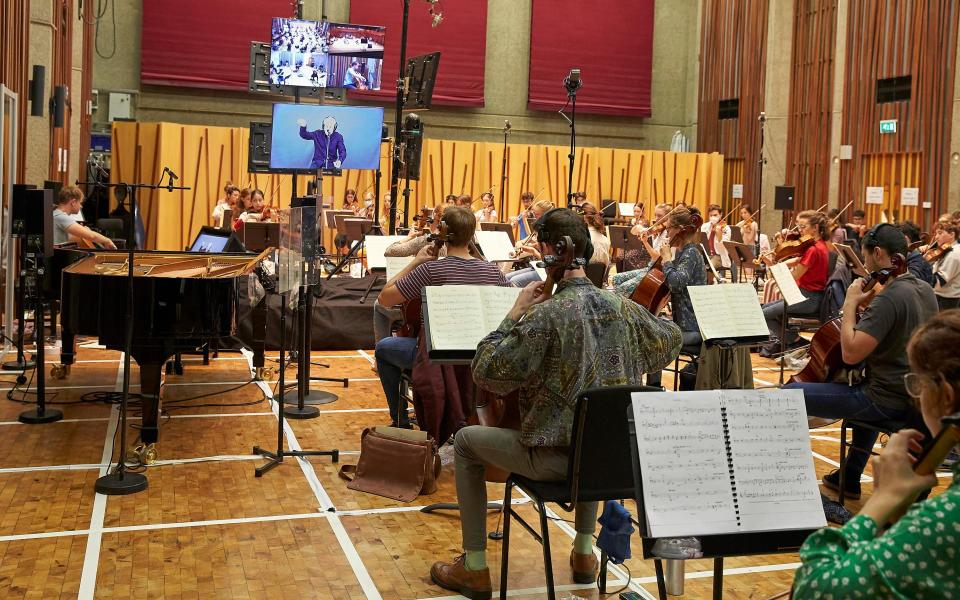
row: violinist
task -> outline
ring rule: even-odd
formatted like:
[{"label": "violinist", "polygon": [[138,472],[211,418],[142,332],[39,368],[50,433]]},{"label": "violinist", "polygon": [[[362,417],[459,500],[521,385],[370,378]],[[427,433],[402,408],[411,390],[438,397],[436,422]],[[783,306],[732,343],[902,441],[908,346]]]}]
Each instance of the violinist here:
[{"label": "violinist", "polygon": [[608,266],[610,262],[610,251],[611,243],[606,234],[606,229],[604,225],[602,216],[596,208],[587,201],[581,205],[582,216],[588,228],[594,252],[589,261],[591,263],[601,263]]},{"label": "violinist", "polygon": [[759,230],[759,226],[754,218],[754,214],[749,205],[745,204],[741,206],[739,211],[740,219],[736,224],[740,229],[742,235],[743,243],[754,248],[758,240]]},{"label": "violinist", "polygon": [[[643,247],[642,249],[628,250],[624,259],[625,272],[614,274],[613,283],[617,292],[629,297],[648,271],[650,262],[658,256],[661,246],[669,243],[669,235],[666,231],[666,218],[673,208],[670,204],[660,204],[654,208],[654,223],[653,227],[634,226],[631,230],[632,234],[638,237]],[[636,268],[626,269],[639,263],[643,263]]]},{"label": "violinist", "polygon": [[936,279],[935,291],[940,311],[952,308],[957,308],[960,303],[960,252],[956,252],[953,248],[957,241],[959,227],[954,223],[950,223],[941,226],[936,236],[937,249],[928,251],[927,257],[931,259],[933,272]]},{"label": "violinist", "polygon": [[[881,423],[904,422],[911,416],[914,407],[904,383],[904,377],[909,370],[907,358],[907,343],[916,328],[938,312],[934,291],[926,284],[904,269],[904,273],[888,279],[881,292],[863,292],[864,280],[858,278],[848,288],[843,307],[840,341],[843,362],[850,366],[865,362],[865,375],[859,384],[823,382],[794,382],[784,387],[804,390],[807,416]],[[862,240],[865,266],[871,273],[895,267],[906,253],[906,239],[894,225],[880,224],[867,231]],[[852,426],[854,451],[847,456],[844,495],[856,499],[860,497],[860,478],[878,436],[875,430]],[[835,470],[823,477],[823,485],[829,489],[839,490],[839,471]],[[858,320],[859,308],[865,304],[866,308]]]},{"label": "violinist", "polygon": [[[923,254],[916,249],[908,251],[907,260],[907,267],[910,272],[919,279],[927,283],[932,287],[936,284],[936,282],[931,265],[923,258]],[[908,220],[900,222],[896,225],[903,233],[907,241],[908,247],[916,243],[920,242],[920,231],[917,225]]]},{"label": "violinist", "polygon": [[[527,225],[531,225],[535,219],[531,211],[531,207],[534,201],[535,195],[531,192],[527,191],[522,193],[520,198],[522,206],[520,214],[510,219],[511,224],[518,226],[518,238],[522,239],[528,236],[530,232],[526,230]],[[526,224],[523,222],[526,218]]]},{"label": "violinist", "polygon": [[868,229],[866,222],[866,215],[864,210],[857,209],[852,212],[851,218],[851,222],[845,224],[846,238],[855,251],[859,252],[861,239]]},{"label": "violinist", "polygon": [[246,210],[240,214],[238,220],[242,222],[269,222],[269,212],[267,218],[264,218],[264,211],[265,207],[263,191],[256,189],[251,192]]},{"label": "violinist", "polygon": [[[783,299],[763,305],[763,310],[772,341],[762,348],[760,355],[769,358],[780,351],[780,343],[778,339],[782,329],[782,320],[790,316],[819,316],[821,303],[827,283],[828,273],[829,252],[826,245],[828,234],[826,227],[827,218],[821,213],[814,211],[802,211],[797,217],[797,227],[801,238],[813,236],[817,241],[806,250],[800,259],[790,259],[791,272],[806,301],[785,308]],[[804,345],[797,333],[787,330],[783,348],[792,349]]]},{"label": "violinist", "polygon": [[[516,257],[520,259],[528,257],[534,260],[542,260],[537,239],[537,232],[534,231],[518,245],[515,251]],[[540,280],[540,276],[532,266],[510,272],[506,278],[517,287],[523,287],[532,282]],[[553,202],[547,200],[538,200],[531,205],[530,211],[535,220],[554,208]]]},{"label": "violinist", "polygon": [[[390,218],[390,213],[392,202],[390,194],[387,193],[382,197],[380,223],[384,226],[389,226]],[[402,211],[398,205],[396,213],[396,222],[395,226],[398,228],[402,226]]]},{"label": "violinist", "polygon": [[[952,483],[936,497],[915,504],[904,512],[922,492],[938,484],[936,476],[916,472],[913,455],[921,442],[922,434],[914,430],[903,430],[891,436],[880,456],[873,459],[873,492],[858,514],[842,528],[825,528],[810,535],[800,550],[801,566],[794,581],[793,598],[801,600],[823,597],[826,589],[837,598],[943,598],[955,596],[958,583],[958,561],[955,554],[956,535],[960,528],[960,466],[953,465]],[[956,351],[960,344],[960,311],[952,310],[935,316],[918,328],[910,340],[907,350],[911,372],[904,376],[905,389],[918,405],[925,424],[934,436],[944,427],[941,418],[960,412],[960,358]]]},{"label": "violinist", "polygon": [[[359,215],[360,207],[355,189],[349,188],[345,190],[344,195],[342,210],[351,210],[355,215]],[[347,238],[345,234],[340,233],[335,237],[334,242],[338,252],[343,253],[349,252],[350,247]]]},{"label": "violinist", "polygon": [[[442,260],[432,244],[423,246],[412,261],[386,284],[376,300],[382,306],[394,306],[421,296],[424,287],[440,285],[509,285],[497,266],[491,263],[474,258],[470,253],[469,246],[476,228],[475,218],[471,210],[461,207],[446,207],[441,220],[446,224],[449,237],[445,244],[446,255]],[[411,428],[407,414],[406,401],[400,394],[401,373],[413,367],[419,341],[415,338],[399,337],[385,337],[376,343],[375,354],[377,370],[389,406],[393,427]]]},{"label": "violinist", "polygon": [[444,204],[447,205],[456,205],[457,203],[457,196],[453,194],[449,194],[445,196]]},{"label": "violinist", "polygon": [[224,197],[218,201],[212,212],[213,223],[215,227],[220,228],[223,226],[223,218],[226,210],[236,210],[236,204],[240,196],[240,190],[229,181],[224,188]]},{"label": "violinist", "polygon": [[731,240],[731,229],[722,218],[722,209],[719,205],[711,204],[707,212],[709,220],[702,225],[701,232],[707,234],[707,249],[714,269],[726,268],[730,270],[732,280],[736,281],[737,275],[727,250],[722,242]]},{"label": "violinist", "polygon": [[481,196],[482,207],[474,213],[475,217],[479,223],[482,222],[498,222],[498,217],[497,212],[494,207],[494,197],[492,193],[488,191],[483,193]]},{"label": "violinist", "polygon": [[[659,251],[662,261],[662,268],[670,293],[673,321],[681,330],[684,349],[698,355],[702,339],[688,290],[689,286],[707,285],[705,260],[696,242],[696,230],[690,227],[693,218],[699,211],[694,207],[689,208],[677,207],[667,219],[666,233],[671,241],[660,246]],[[647,385],[660,387],[661,371],[647,374]]]},{"label": "violinist", "polygon": [[468,194],[462,194],[457,197],[455,204],[458,206],[464,207],[470,209],[472,204],[472,197]]},{"label": "violinist", "polygon": [[[455,472],[464,552],[450,563],[436,562],[430,570],[434,583],[474,599],[491,598],[491,581],[486,562],[486,500],[485,465],[490,465],[537,480],[562,481],[566,478],[575,404],[580,393],[591,386],[640,385],[643,373],[661,370],[677,356],[681,343],[680,331],[673,323],[654,318],[649,312],[624,297],[595,287],[586,277],[583,268],[575,263],[563,275],[554,294],[548,300],[540,282],[527,285],[500,326],[480,342],[472,365],[474,380],[479,387],[501,396],[518,390],[522,431],[473,425],[459,430],[454,439]],[[548,212],[535,225],[542,255],[557,255],[556,244],[568,235],[574,242],[576,257],[584,260],[592,254],[587,228],[578,213],[562,207]],[[597,513],[596,502],[577,503],[575,521],[576,534],[570,560],[574,582],[594,582],[599,564],[592,552]]]}]

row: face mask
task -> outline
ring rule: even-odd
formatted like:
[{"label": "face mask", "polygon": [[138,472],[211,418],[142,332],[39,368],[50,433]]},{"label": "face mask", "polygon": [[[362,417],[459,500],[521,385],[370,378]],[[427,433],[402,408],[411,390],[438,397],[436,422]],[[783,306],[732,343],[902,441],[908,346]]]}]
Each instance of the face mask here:
[{"label": "face mask", "polygon": [[711,223],[715,224],[719,222],[720,218],[719,215],[714,215],[716,216],[711,216],[709,219]]}]

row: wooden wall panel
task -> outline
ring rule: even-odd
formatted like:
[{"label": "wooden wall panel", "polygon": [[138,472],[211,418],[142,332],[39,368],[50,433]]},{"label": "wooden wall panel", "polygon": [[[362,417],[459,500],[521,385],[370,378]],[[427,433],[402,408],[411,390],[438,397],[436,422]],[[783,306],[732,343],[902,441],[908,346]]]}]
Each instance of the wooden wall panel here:
[{"label": "wooden wall panel", "polygon": [[53,4],[53,47],[52,66],[49,70],[51,97],[57,86],[66,86],[68,91],[67,102],[64,108],[64,122],[62,127],[53,127],[54,119],[50,114],[50,146],[49,179],[68,183],[69,164],[75,149],[71,148],[71,117],[73,108],[81,109],[81,91],[74,89],[72,84],[73,70],[73,28],[75,22],[73,0],[50,0]]},{"label": "wooden wall panel", "polygon": [[[182,192],[153,191],[138,198],[147,235],[146,248],[172,250],[187,246],[200,226],[210,224],[211,212],[227,181],[264,190],[268,203],[287,208],[292,194],[292,178],[288,175],[247,173],[248,129],[195,126],[166,123],[115,122],[113,128],[112,182],[155,182],[166,165],[179,174],[181,183],[194,189]],[[615,197],[627,202],[643,201],[649,217],[656,203],[682,201],[704,209],[708,203],[721,202],[724,163],[722,155],[590,147],[578,149],[574,188],[585,191],[590,201]],[[466,193],[476,198],[490,188],[499,199],[503,144],[431,139],[424,139],[420,182],[411,182],[410,203],[411,214],[421,206],[432,206],[443,201],[444,195]],[[565,206],[568,170],[565,146],[510,144],[508,153],[505,215],[518,214],[521,194],[525,190]],[[374,171],[345,171],[341,177],[324,177],[322,194],[333,197],[338,207],[347,188],[354,188],[360,195],[374,188]],[[381,145],[382,193],[389,191],[390,147]],[[298,177],[298,194],[305,194],[307,177]],[[325,239],[328,248],[332,248],[332,239]]]},{"label": "wooden wall panel", "polygon": [[29,30],[30,0],[0,0],[0,81],[19,96],[19,143],[17,161],[18,168],[13,180],[18,182],[23,180],[25,173],[26,128],[28,109],[29,49]]},{"label": "wooden wall panel", "polygon": [[[855,199],[858,206],[864,206],[866,185],[890,185],[876,159],[867,157],[882,155],[919,155],[919,158],[884,159],[879,162],[894,164],[910,163],[921,167],[917,176],[921,202],[930,202],[932,207],[915,216],[923,227],[929,227],[946,205],[947,181],[959,7],[957,0],[878,0],[869,2],[850,2],[849,9],[841,143],[853,145],[853,159],[841,162],[840,181],[840,202]],[[876,100],[876,79],[911,74],[911,100],[878,104]],[[897,134],[879,134],[880,119],[898,119]],[[899,198],[887,195],[885,201],[891,210],[899,206]]]},{"label": "wooden wall panel", "polygon": [[795,206],[798,210],[815,209],[828,201],[831,160],[830,146],[832,115],[832,104],[837,22],[837,0],[797,0],[795,6],[790,83],[790,102],[786,154],[786,184],[795,186]]},{"label": "wooden wall panel", "polygon": [[[736,182],[744,185],[744,202],[756,205],[759,189],[759,172],[756,167],[759,157],[760,135],[758,117],[764,106],[768,0],[702,0],[698,121],[698,151],[703,152],[719,152],[729,161],[741,161],[743,165],[743,181]],[[739,98],[739,118],[719,120],[718,115],[719,101],[733,98]]]}]

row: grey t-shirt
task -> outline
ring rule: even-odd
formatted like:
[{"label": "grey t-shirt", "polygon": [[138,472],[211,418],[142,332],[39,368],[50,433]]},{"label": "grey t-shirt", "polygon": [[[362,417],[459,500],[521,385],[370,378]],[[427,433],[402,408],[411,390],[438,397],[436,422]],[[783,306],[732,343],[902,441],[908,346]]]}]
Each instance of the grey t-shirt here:
[{"label": "grey t-shirt", "polygon": [[53,226],[54,244],[62,244],[70,241],[67,229],[72,225],[78,223],[75,217],[66,213],[57,207],[53,212]]},{"label": "grey t-shirt", "polygon": [[938,307],[935,295],[931,287],[911,274],[905,274],[888,283],[885,287],[871,302],[854,329],[868,334],[878,340],[878,346],[866,360],[867,370],[867,396],[879,406],[903,410],[911,407],[911,401],[904,386],[903,377],[909,370],[906,347],[911,335],[918,326],[937,313]]}]

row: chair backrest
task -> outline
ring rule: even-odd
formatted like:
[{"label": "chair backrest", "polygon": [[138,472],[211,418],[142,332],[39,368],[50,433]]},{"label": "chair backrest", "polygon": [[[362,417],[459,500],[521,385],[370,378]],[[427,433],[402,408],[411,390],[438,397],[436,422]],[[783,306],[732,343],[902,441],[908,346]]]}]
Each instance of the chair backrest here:
[{"label": "chair backrest", "polygon": [[577,498],[589,499],[602,498],[607,499],[630,498],[634,496],[634,474],[630,449],[627,415],[632,393],[658,391],[662,389],[645,386],[611,386],[585,390],[579,397],[575,411],[568,468],[568,480],[571,484],[571,496],[575,502]]},{"label": "chair backrest", "polygon": [[97,220],[97,227],[102,230],[107,237],[114,238],[122,238],[124,231],[124,224],[122,219],[116,218],[102,218]]},{"label": "chair backrest", "polygon": [[585,270],[587,278],[598,288],[602,288],[605,282],[605,277],[607,272],[608,266],[607,264],[598,262],[591,262],[586,266]]}]

